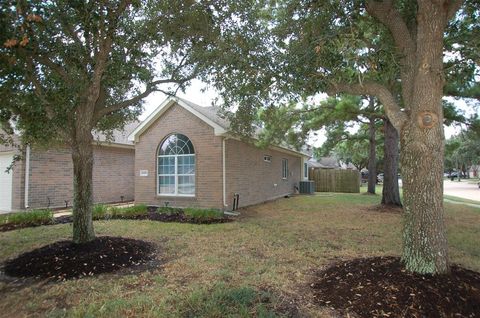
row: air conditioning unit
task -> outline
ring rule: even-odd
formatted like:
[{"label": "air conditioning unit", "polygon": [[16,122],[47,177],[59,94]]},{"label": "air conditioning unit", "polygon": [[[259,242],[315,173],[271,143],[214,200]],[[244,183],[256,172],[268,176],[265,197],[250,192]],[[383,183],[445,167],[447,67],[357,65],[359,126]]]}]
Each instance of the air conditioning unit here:
[{"label": "air conditioning unit", "polygon": [[315,190],[315,182],[313,181],[300,181],[299,186],[300,184],[299,191],[302,194],[314,194]]}]

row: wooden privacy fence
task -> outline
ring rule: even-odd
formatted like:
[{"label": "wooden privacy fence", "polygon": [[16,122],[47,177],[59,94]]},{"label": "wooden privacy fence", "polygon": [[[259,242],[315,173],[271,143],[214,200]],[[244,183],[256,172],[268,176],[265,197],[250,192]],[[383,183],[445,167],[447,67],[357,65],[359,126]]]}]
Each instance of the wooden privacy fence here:
[{"label": "wooden privacy fence", "polygon": [[356,193],[360,193],[360,173],[356,170],[347,170],[325,169],[315,169],[312,171],[311,169],[309,179],[315,181],[316,192],[333,192]]}]

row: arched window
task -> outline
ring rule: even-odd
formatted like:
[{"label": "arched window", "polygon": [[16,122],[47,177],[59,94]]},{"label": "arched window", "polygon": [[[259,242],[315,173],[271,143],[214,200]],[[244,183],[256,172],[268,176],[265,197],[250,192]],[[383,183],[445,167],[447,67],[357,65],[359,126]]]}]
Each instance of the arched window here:
[{"label": "arched window", "polygon": [[158,156],[158,195],[195,196],[195,153],[193,145],[189,138],[181,134],[172,134],[165,139],[159,147]]}]

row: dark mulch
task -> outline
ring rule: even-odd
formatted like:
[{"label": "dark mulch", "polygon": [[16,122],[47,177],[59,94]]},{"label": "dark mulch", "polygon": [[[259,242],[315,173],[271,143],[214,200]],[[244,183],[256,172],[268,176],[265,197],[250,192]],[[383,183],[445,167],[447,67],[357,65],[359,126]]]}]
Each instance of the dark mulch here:
[{"label": "dark mulch", "polygon": [[435,276],[415,274],[405,271],[398,257],[375,257],[377,258],[356,259],[351,261],[338,263],[324,271],[318,273],[318,277],[312,285],[317,303],[323,306],[330,307],[345,313],[355,314],[361,317],[480,317],[480,274],[457,266],[451,266],[451,275],[439,275]]},{"label": "dark mulch", "polygon": [[5,232],[23,228],[31,227],[35,227],[45,225],[47,225],[58,224],[54,221],[47,221],[49,222],[35,223],[25,223],[15,224],[11,223],[3,224],[0,225],[0,232]]},{"label": "dark mulch", "polygon": [[156,258],[156,253],[154,245],[148,242],[127,238],[103,236],[84,244],[75,244],[71,241],[60,241],[34,250],[23,254],[6,262],[4,268],[5,275],[16,277],[30,277],[63,280],[112,272],[122,269],[146,264]]},{"label": "dark mulch", "polygon": [[146,218],[149,220],[164,222],[176,222],[183,223],[202,224],[206,224],[225,223],[233,221],[233,219],[228,217],[204,218],[193,218],[185,215],[183,211],[174,212],[170,213],[159,213],[155,212],[157,208],[149,207],[149,213]]}]

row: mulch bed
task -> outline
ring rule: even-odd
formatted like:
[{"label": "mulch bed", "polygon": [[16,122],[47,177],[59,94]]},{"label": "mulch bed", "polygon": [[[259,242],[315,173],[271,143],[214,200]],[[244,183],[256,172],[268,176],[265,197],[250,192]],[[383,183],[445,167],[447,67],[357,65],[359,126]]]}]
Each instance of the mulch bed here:
[{"label": "mulch bed", "polygon": [[169,222],[189,223],[196,224],[207,224],[224,223],[231,222],[234,220],[229,217],[203,218],[193,218],[186,215],[181,211],[170,213],[159,213],[155,212],[157,207],[148,207],[149,214],[145,218],[152,221]]},{"label": "mulch bed", "polygon": [[145,241],[119,237],[101,236],[90,242],[83,244],[75,244],[71,241],[60,241],[34,250],[23,254],[6,262],[3,269],[6,275],[16,277],[25,277],[44,278],[58,280],[63,280],[91,276],[102,273],[107,273],[147,264],[156,259],[156,252],[153,244]]},{"label": "mulch bed", "polygon": [[53,221],[48,221],[50,222],[36,223],[23,223],[15,224],[11,223],[3,224],[0,225],[0,232],[5,232],[23,228],[32,227],[34,227],[46,225],[51,225],[58,224],[57,222]]},{"label": "mulch bed", "polygon": [[[156,213],[156,207],[149,207],[148,210],[149,211],[147,215],[134,216],[126,217],[116,217],[111,219],[138,220],[148,220],[164,222],[193,223],[191,224],[208,224],[223,223],[232,222],[233,218],[228,217],[214,218],[194,218],[187,216],[182,211],[166,214],[168,213]],[[55,218],[53,221],[37,224],[39,223],[33,224],[28,223],[14,224],[0,224],[0,232],[5,232],[23,228],[34,227],[45,225],[51,225],[71,223],[73,222],[73,217],[68,215]]]},{"label": "mulch bed", "polygon": [[377,257],[358,259],[338,263],[324,271],[318,273],[317,277],[312,285],[316,302],[322,306],[326,306],[346,314],[364,317],[480,317],[480,274],[457,266],[451,266],[451,275],[439,275],[435,276],[414,274],[406,271],[397,257]]}]

